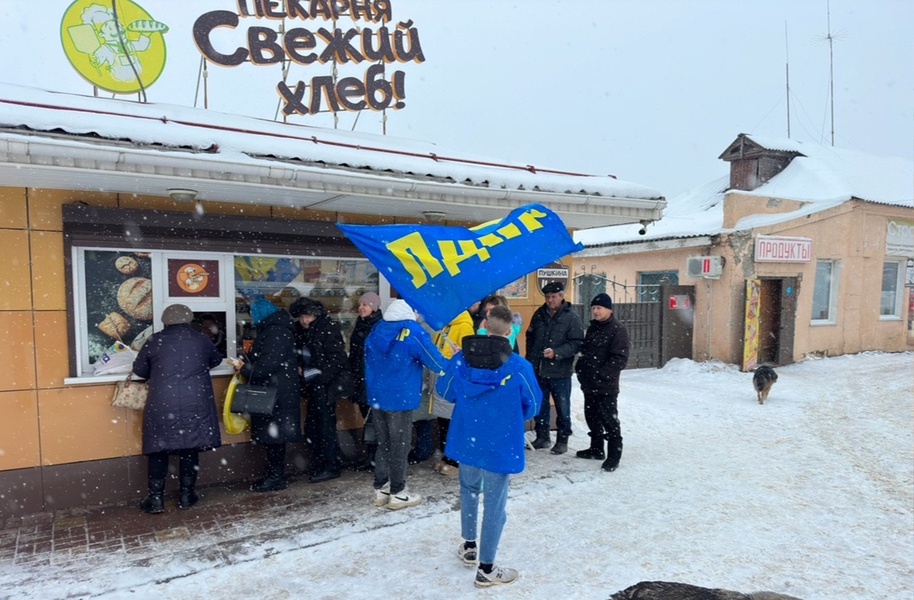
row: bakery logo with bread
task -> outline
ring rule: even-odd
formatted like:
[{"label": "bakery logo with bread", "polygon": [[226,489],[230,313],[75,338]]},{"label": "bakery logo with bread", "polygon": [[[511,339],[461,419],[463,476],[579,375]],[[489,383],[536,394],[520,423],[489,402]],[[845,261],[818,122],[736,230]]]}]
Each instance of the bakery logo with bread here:
[{"label": "bakery logo with bread", "polygon": [[76,0],[67,9],[61,22],[61,43],[67,59],[77,72],[92,85],[116,94],[128,94],[140,92],[154,84],[163,72],[166,60],[166,46],[164,36],[170,29],[167,25],[154,19],[140,6],[129,0],[118,0],[114,2],[103,2],[99,0]]},{"label": "bakery logo with bread", "polygon": [[169,288],[168,293],[170,297],[179,298],[184,297],[219,297],[218,273],[219,269],[218,261],[206,260],[196,260],[192,261],[177,259],[168,259]]}]

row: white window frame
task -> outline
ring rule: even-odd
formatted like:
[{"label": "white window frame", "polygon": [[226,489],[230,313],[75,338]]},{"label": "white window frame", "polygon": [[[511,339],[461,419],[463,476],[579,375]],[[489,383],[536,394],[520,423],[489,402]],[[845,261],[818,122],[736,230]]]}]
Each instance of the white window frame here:
[{"label": "white window frame", "polygon": [[815,297],[819,283],[817,275],[820,264],[826,263],[831,265],[831,275],[828,292],[829,296],[828,301],[828,315],[824,318],[817,318],[813,316],[811,320],[811,325],[817,326],[830,325],[836,325],[838,318],[838,297],[840,288],[841,270],[841,262],[837,260],[827,259],[819,259],[816,263],[816,276],[814,280],[813,293],[813,311],[816,307],[815,302]]},{"label": "white window frame", "polygon": [[[229,358],[236,356],[237,333],[235,327],[229,327],[228,322],[235,317],[235,257],[249,255],[257,252],[201,252],[129,248],[113,246],[92,245],[78,246],[74,245],[71,250],[73,303],[75,314],[75,334],[72,349],[75,353],[76,377],[67,377],[64,382],[68,385],[91,383],[102,383],[123,380],[124,374],[94,376],[94,366],[89,364],[88,345],[90,325],[85,295],[85,252],[95,251],[129,253],[136,252],[149,252],[151,261],[153,302],[153,332],[162,330],[161,314],[165,306],[177,302],[185,304],[195,312],[225,313],[227,322],[225,334]],[[169,258],[175,258],[220,261],[220,297],[204,298],[168,298],[168,273],[167,266]],[[379,273],[379,294],[383,298],[390,298],[390,283]],[[229,374],[234,371],[230,366],[220,365],[211,371],[214,375]],[[363,258],[353,257],[319,256],[318,260],[358,260],[368,262]],[[315,260],[314,256],[307,255],[297,256],[275,255],[305,260]]]},{"label": "white window frame", "polygon": [[907,263],[906,258],[898,258],[886,257],[883,264],[883,270],[887,264],[893,264],[897,266],[893,303],[893,312],[890,314],[883,313],[883,299],[886,293],[892,292],[892,290],[887,290],[883,287],[885,283],[884,277],[880,286],[879,307],[879,320],[890,321],[902,319],[903,304],[905,285],[905,274]]}]

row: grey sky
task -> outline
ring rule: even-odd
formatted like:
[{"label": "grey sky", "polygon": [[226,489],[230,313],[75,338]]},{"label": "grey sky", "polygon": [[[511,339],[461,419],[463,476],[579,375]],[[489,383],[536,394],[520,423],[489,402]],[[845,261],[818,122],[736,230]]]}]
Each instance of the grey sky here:
[{"label": "grey sky", "polygon": [[[459,0],[391,0],[394,22],[411,20],[418,29],[426,62],[393,66],[406,72],[406,108],[388,112],[387,134],[434,142],[446,149],[553,168],[604,174],[652,187],[670,197],[728,172],[717,156],[740,132],[786,138],[785,52],[789,47],[791,138],[831,143],[826,0]],[[907,0],[830,0],[831,26],[834,43],[835,145],[879,155],[914,159],[914,42],[909,29],[914,20],[914,3]],[[90,95],[92,88],[75,73],[59,47],[60,18],[72,0],[47,0],[39,4],[0,0],[2,67],[0,81]],[[200,56],[189,35],[194,19],[208,10],[235,10],[235,0],[138,0],[138,5],[169,26],[167,70],[147,92],[149,101],[193,106]],[[233,68],[209,67],[209,108],[273,119],[280,68],[243,65]],[[381,113],[366,111],[358,118],[357,132],[381,133]],[[329,67],[316,65],[291,71],[291,82],[329,74]],[[329,115],[294,118],[296,123],[332,127]],[[351,129],[355,114],[340,115],[339,128]],[[241,27],[269,23],[248,18]]]}]

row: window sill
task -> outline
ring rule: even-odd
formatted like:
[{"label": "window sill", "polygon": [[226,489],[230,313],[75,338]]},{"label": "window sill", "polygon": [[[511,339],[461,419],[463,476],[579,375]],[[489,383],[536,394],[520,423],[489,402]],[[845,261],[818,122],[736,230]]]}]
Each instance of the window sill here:
[{"label": "window sill", "polygon": [[[64,379],[64,385],[70,386],[81,385],[98,385],[114,383],[125,380],[126,374],[123,373],[119,374],[114,374],[95,376],[68,377]],[[229,365],[222,364],[210,370],[210,375],[214,377],[219,376],[230,376],[234,374],[234,368]]]},{"label": "window sill", "polygon": [[812,327],[833,326],[837,325],[837,321],[825,320],[814,320],[810,322],[810,326]]},{"label": "window sill", "polygon": [[895,322],[899,322],[903,320],[900,316],[896,315],[880,315],[879,320],[882,321]]}]

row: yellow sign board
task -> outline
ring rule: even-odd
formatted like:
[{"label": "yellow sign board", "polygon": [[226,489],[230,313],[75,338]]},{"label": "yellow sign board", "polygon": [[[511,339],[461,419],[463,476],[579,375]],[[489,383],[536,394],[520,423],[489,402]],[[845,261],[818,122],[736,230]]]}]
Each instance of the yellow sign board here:
[{"label": "yellow sign board", "polygon": [[96,0],[75,0],[64,13],[61,24],[61,42],[68,60],[78,73],[92,85],[116,94],[128,94],[138,92],[151,86],[163,72],[166,60],[166,47],[164,35],[169,30],[168,26],[154,19],[140,6],[129,0],[115,0],[111,2]]}]

